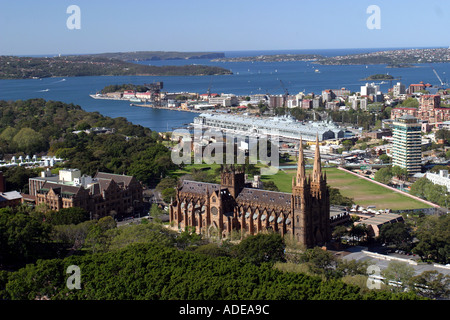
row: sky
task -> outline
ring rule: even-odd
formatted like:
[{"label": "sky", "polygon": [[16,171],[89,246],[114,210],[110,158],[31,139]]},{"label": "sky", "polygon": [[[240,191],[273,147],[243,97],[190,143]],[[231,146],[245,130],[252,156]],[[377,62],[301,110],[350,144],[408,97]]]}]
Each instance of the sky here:
[{"label": "sky", "polygon": [[[435,47],[450,47],[450,8],[448,0],[338,0],[271,0],[129,0],[125,1],[107,0],[0,0],[0,55],[22,55],[73,54],[132,51],[207,51],[278,50],[364,48]],[[74,18],[73,11],[66,12],[70,5],[77,5],[81,13]],[[70,26],[79,21],[80,29],[70,29],[67,24],[69,19]],[[366,11],[372,4],[378,7],[380,11]]]}]

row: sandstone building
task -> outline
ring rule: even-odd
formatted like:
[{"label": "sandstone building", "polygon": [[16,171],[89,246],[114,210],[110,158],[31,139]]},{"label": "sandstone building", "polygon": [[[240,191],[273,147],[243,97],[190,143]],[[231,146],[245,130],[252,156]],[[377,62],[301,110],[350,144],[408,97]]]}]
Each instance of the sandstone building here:
[{"label": "sandstone building", "polygon": [[35,201],[37,205],[43,203],[47,204],[50,209],[57,210],[64,208],[77,207],[81,207],[91,214],[92,218],[99,218],[108,215],[113,215],[119,217],[128,216],[142,209],[143,203],[143,190],[139,181],[135,178],[130,176],[98,172],[93,178],[89,176],[82,175],[78,169],[61,169],[58,175],[47,175],[43,174],[43,176],[29,179],[30,191],[30,195],[35,197]]}]

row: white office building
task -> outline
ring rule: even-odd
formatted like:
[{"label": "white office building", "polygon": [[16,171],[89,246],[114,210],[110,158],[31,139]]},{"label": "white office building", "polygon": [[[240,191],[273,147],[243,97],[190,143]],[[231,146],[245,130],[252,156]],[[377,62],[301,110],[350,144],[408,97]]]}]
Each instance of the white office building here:
[{"label": "white office building", "polygon": [[434,184],[445,186],[450,193],[450,178],[448,174],[448,170],[440,170],[438,174],[436,173],[427,172],[424,176]]}]

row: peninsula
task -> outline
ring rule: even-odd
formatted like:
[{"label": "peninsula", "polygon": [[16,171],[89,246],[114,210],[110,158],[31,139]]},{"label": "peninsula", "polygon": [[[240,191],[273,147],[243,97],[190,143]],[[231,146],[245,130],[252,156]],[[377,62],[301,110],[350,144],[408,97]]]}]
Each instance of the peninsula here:
[{"label": "peninsula", "polygon": [[318,59],[316,63],[324,65],[363,65],[386,64],[391,67],[396,66],[406,67],[414,64],[450,62],[450,48],[430,48],[428,49],[414,49],[392,50],[380,51],[368,53],[356,54],[340,56],[329,57]]},{"label": "peninsula", "polygon": [[95,58],[101,58],[116,59],[124,61],[148,61],[171,60],[180,60],[203,59],[211,59],[224,58],[226,54],[219,52],[188,52],[166,51],[137,51],[133,52],[127,52],[105,53],[86,55]]},{"label": "peninsula", "polygon": [[249,56],[245,57],[225,58],[220,58],[214,59],[211,61],[218,62],[277,62],[300,61],[315,61],[318,59],[324,58],[323,56],[315,54],[278,54],[274,55],[267,55]]},{"label": "peninsula", "polygon": [[76,56],[44,57],[43,58],[29,57],[5,56],[0,56],[0,79],[26,79],[37,78],[60,77],[93,76],[122,76],[126,75],[149,76],[182,76],[219,75],[232,74],[231,71],[220,67],[199,65],[167,66],[152,66],[133,63],[117,59],[101,57],[95,57],[91,55],[78,55]]}]

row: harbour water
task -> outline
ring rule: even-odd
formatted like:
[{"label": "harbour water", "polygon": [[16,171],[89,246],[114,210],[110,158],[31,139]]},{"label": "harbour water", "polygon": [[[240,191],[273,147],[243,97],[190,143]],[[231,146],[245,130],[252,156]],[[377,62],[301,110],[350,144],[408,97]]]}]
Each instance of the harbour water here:
[{"label": "harbour water", "polygon": [[[401,82],[407,85],[421,81],[435,85],[439,82],[431,67],[432,65],[444,81],[450,73],[450,63],[428,64],[421,64],[414,68],[386,68],[386,65],[369,65],[329,66],[319,65],[309,62],[216,62],[202,59],[195,60],[142,61],[141,64],[164,65],[202,64],[224,67],[233,71],[233,75],[213,76],[168,76],[164,77],[152,76],[102,76],[33,79],[19,80],[0,80],[0,100],[12,100],[36,98],[43,98],[49,100],[56,100],[79,105],[86,111],[96,111],[109,117],[124,117],[133,123],[142,125],[157,131],[165,131],[191,122],[196,115],[195,113],[137,107],[131,107],[128,101],[94,100],[89,95],[97,92],[107,85],[129,83],[140,84],[164,81],[164,91],[173,92],[191,92],[206,93],[209,87],[213,93],[232,93],[237,95],[266,94],[282,94],[287,90],[291,95],[300,92],[320,94],[324,89],[336,89],[344,87],[352,91],[360,91],[360,86],[367,82],[362,79],[374,74],[388,73],[396,78],[401,78]],[[375,51],[381,49],[342,49],[340,50],[311,50],[226,52],[226,57],[249,56],[264,54],[293,53],[315,53],[330,56]],[[379,85],[384,93],[394,82],[387,81]]]}]

